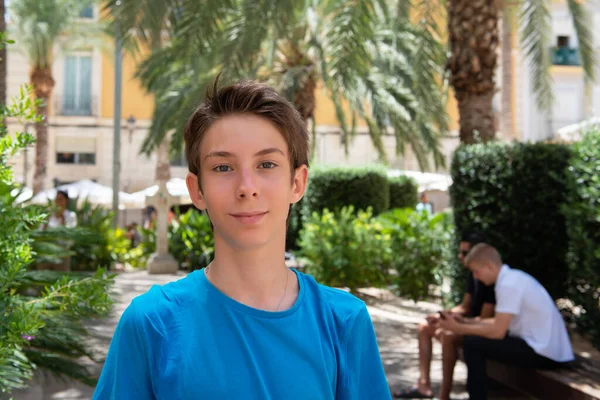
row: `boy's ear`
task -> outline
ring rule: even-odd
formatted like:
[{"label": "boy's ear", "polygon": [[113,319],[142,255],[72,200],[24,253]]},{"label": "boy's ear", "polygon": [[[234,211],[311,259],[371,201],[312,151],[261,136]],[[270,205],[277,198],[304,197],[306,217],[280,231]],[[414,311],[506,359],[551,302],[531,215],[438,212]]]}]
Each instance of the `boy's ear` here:
[{"label": "boy's ear", "polygon": [[190,172],[186,177],[186,183],[190,197],[193,203],[198,209],[202,210],[206,210],[206,204],[204,200],[203,194],[201,193],[199,184],[198,180],[198,176]]},{"label": "boy's ear", "polygon": [[306,189],[308,178],[308,167],[303,164],[295,169],[293,182],[292,183],[292,197],[291,202],[292,204],[296,203],[301,200],[304,195]]}]

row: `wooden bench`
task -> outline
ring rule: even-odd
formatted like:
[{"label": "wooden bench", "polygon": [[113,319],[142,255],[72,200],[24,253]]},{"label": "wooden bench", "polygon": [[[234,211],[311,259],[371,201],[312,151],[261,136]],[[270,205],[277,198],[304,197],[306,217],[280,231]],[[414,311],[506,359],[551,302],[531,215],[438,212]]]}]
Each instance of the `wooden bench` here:
[{"label": "wooden bench", "polygon": [[518,391],[539,399],[576,400],[591,400],[600,399],[600,370],[596,364],[589,360],[578,356],[576,360],[570,368],[548,371],[515,367],[492,361],[488,361],[487,368],[488,376],[497,381]]},{"label": "wooden bench", "polygon": [[[579,337],[574,335],[573,347],[577,358],[569,367],[555,370],[539,370],[512,366],[493,361],[488,361],[487,366],[488,377],[515,390],[538,399],[547,400],[600,400],[600,359],[597,351],[591,350],[589,346],[583,345]],[[464,361],[462,348],[459,352],[460,359]]]}]

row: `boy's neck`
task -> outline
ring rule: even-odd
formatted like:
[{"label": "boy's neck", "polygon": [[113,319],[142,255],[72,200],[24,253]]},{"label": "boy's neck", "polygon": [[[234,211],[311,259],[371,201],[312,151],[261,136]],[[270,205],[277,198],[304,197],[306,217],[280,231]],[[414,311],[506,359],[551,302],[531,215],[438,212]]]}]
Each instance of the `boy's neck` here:
[{"label": "boy's neck", "polygon": [[215,237],[215,257],[206,272],[208,280],[223,293],[234,300],[251,307],[268,311],[282,311],[288,309],[294,304],[297,297],[299,288],[296,275],[288,269],[285,263],[285,242],[246,251],[231,248],[225,243]]}]

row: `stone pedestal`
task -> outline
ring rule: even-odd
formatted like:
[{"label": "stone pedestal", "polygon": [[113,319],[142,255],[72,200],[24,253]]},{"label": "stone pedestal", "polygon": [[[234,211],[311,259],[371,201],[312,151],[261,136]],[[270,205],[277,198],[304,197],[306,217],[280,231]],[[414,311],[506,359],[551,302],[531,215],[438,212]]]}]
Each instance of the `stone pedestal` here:
[{"label": "stone pedestal", "polygon": [[155,203],[157,211],[156,230],[156,252],[149,259],[147,265],[147,270],[149,274],[175,274],[178,270],[178,263],[168,251],[168,223],[167,218],[169,203],[168,199],[169,197],[166,185],[167,180],[161,179],[158,183],[159,189],[156,195]]},{"label": "stone pedestal", "polygon": [[158,253],[154,253],[148,260],[147,269],[148,274],[173,274],[177,273],[178,269],[178,264],[174,257],[168,253],[162,254]]}]

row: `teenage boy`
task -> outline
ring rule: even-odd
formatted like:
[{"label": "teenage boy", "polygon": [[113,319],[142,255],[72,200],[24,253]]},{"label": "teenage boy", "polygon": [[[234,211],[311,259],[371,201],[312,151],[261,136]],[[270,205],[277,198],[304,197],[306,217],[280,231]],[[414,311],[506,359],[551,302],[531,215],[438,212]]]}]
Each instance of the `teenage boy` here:
[{"label": "teenage boy", "polygon": [[[430,373],[432,357],[433,337],[437,338],[440,342],[442,347],[442,380],[439,393],[439,400],[449,400],[453,384],[453,374],[458,356],[457,352],[462,343],[462,336],[441,328],[439,322],[439,316],[430,315],[418,326],[419,354],[419,361],[420,373],[419,378],[415,386],[394,393],[394,398],[433,398],[433,391],[431,386]],[[491,318],[494,313],[495,300],[494,287],[485,285],[474,278],[470,270],[468,274],[467,289],[463,297],[462,303],[448,311],[458,317],[475,318]],[[472,247],[484,241],[482,233],[472,232],[463,236],[459,244],[458,259],[466,269],[465,258]]]},{"label": "teenage boy", "polygon": [[464,337],[464,355],[468,370],[467,388],[471,400],[487,400],[487,387],[486,360],[496,360],[504,363],[523,367],[547,369],[555,368],[574,359],[573,352],[565,324],[552,298],[538,281],[525,272],[504,265],[497,250],[491,246],[483,243],[474,247],[466,258],[466,263],[477,279],[486,284],[495,284],[497,305],[495,317],[485,321],[462,323],[449,314],[445,314],[440,323],[442,327],[462,335],[469,335]]},{"label": "teenage boy", "polygon": [[187,184],[190,196],[196,207],[207,212],[214,228],[215,253],[213,262],[203,270],[197,271],[176,282],[151,288],[149,292],[134,299],[121,318],[112,341],[94,399],[334,399],[391,399],[379,352],[373,326],[364,303],[352,295],[317,284],[313,278],[286,267],[284,258],[286,223],[291,205],[301,199],[305,191],[308,174],[308,133],[304,122],[292,105],[267,86],[253,82],[243,82],[219,89],[215,81],[204,102],[191,116],[184,130],[185,143],[189,169]]}]

